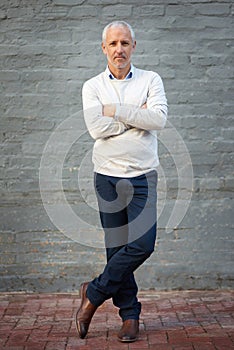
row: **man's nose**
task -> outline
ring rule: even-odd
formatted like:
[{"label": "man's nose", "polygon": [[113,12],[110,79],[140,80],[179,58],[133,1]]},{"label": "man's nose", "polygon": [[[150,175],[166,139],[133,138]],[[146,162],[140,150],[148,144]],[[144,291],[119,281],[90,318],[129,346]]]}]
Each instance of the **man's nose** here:
[{"label": "man's nose", "polygon": [[118,44],[116,49],[118,53],[121,53],[123,50],[122,44],[120,43]]}]

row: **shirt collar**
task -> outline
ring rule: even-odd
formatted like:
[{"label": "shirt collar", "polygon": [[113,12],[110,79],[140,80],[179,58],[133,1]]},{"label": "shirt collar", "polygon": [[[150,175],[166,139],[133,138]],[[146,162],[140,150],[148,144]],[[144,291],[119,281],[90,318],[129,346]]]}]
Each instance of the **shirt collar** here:
[{"label": "shirt collar", "polygon": [[[134,74],[134,66],[131,64],[130,70],[126,77],[122,80],[128,80],[132,78]],[[106,72],[108,76],[111,80],[119,80],[117,79],[116,79],[110,71],[108,66],[107,65]]]}]

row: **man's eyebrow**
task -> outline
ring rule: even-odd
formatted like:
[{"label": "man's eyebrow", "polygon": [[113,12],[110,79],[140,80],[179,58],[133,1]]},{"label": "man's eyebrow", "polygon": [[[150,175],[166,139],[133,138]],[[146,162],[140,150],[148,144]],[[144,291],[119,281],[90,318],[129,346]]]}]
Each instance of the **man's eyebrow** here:
[{"label": "man's eyebrow", "polygon": [[[127,39],[123,39],[125,40],[121,40],[121,43],[128,43],[131,41]],[[111,44],[109,43],[115,43],[119,40],[112,40],[107,43]]]}]

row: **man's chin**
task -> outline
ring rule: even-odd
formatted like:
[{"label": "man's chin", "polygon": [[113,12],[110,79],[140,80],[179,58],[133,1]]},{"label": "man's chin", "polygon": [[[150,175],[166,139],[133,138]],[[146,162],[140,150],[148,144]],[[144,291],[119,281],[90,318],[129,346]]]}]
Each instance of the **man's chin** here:
[{"label": "man's chin", "polygon": [[123,69],[127,67],[128,63],[126,62],[124,63],[114,64],[115,68],[119,69]]}]

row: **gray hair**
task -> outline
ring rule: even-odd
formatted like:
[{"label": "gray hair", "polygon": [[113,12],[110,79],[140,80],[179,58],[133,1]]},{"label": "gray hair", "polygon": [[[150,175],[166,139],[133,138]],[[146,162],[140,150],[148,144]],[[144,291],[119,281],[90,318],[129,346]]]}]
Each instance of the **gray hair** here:
[{"label": "gray hair", "polygon": [[102,35],[102,40],[105,44],[106,40],[106,38],[107,32],[110,27],[124,27],[129,29],[131,36],[133,44],[135,40],[135,34],[132,28],[127,22],[123,21],[114,21],[105,26],[107,27],[105,27],[103,30]]}]

